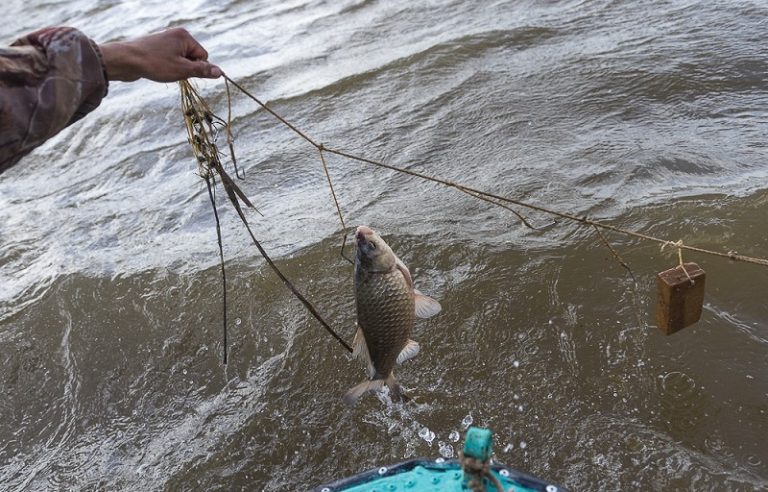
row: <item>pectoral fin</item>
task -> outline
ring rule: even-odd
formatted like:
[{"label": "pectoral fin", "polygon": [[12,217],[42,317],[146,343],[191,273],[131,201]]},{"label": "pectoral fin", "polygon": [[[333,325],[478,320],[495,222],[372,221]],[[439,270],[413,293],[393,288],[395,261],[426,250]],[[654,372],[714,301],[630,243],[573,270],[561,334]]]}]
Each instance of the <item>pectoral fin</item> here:
[{"label": "pectoral fin", "polygon": [[420,346],[417,341],[412,340],[408,340],[407,344],[400,353],[397,358],[396,363],[399,364],[403,363],[403,362],[412,358],[418,354],[420,350]]},{"label": "pectoral fin", "polygon": [[415,313],[418,318],[428,318],[438,314],[441,310],[441,306],[439,302],[432,298],[423,294],[414,288],[415,302]]}]

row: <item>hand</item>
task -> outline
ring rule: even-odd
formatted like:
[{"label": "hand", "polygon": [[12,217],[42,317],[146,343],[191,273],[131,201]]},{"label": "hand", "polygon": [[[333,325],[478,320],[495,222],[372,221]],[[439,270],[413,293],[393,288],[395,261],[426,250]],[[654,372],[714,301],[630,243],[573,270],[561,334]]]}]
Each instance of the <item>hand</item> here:
[{"label": "hand", "polygon": [[207,62],[208,53],[184,28],[174,28],[125,42],[114,42],[100,45],[109,81],[134,81],[142,77],[159,82],[173,82],[192,77],[217,78],[223,74],[220,68]]}]

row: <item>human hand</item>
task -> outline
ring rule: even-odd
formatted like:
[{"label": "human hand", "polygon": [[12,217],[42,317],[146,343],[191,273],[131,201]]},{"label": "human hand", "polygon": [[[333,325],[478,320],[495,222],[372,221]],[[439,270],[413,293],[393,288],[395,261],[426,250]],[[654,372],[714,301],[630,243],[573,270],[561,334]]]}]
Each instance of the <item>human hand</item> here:
[{"label": "human hand", "polygon": [[223,74],[220,68],[207,62],[208,53],[184,28],[173,28],[165,31],[124,42],[114,42],[100,45],[104,60],[108,79],[112,81],[134,81],[142,77],[159,82],[173,82],[192,77],[217,78]]}]

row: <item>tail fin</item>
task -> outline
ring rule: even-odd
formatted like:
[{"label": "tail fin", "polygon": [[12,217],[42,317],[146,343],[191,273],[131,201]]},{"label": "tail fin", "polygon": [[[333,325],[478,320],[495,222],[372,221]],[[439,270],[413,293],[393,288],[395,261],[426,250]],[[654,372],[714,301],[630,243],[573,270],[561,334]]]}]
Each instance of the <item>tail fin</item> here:
[{"label": "tail fin", "polygon": [[389,388],[392,401],[404,399],[405,396],[400,385],[392,372],[389,376],[385,381],[385,379],[366,380],[349,390],[343,398],[343,402],[349,406],[355,405],[362,395],[368,392],[374,391],[378,391],[386,385]]}]

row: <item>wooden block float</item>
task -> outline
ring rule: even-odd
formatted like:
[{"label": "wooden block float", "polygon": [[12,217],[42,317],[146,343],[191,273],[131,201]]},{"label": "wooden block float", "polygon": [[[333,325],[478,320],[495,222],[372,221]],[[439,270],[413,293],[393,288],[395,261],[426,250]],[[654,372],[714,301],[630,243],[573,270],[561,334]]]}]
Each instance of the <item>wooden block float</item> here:
[{"label": "wooden block float", "polygon": [[657,274],[658,296],[656,316],[656,322],[659,329],[666,335],[670,335],[697,322],[700,318],[703,305],[706,273],[696,263],[685,263],[682,267],[680,266],[667,270]]}]

